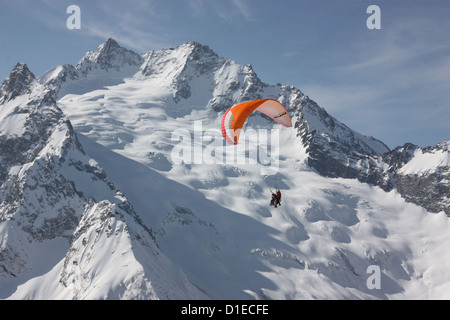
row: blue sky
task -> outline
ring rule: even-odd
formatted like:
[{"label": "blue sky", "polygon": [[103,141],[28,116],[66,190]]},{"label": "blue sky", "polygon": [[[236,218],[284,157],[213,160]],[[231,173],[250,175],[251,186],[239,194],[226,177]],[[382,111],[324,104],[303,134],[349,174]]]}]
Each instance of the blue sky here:
[{"label": "blue sky", "polygon": [[[53,66],[65,63],[76,64],[88,50],[94,50],[109,37],[116,39],[120,45],[140,53],[179,45],[189,41],[197,41],[208,46],[220,55],[244,65],[250,64],[263,82],[294,85],[338,119],[359,132],[376,137],[392,148],[410,141],[423,147],[450,139],[450,0],[198,0],[99,0],[95,1],[65,0],[0,0],[0,80],[7,77],[16,62],[26,62],[37,77]],[[69,5],[79,5],[81,12],[81,29],[69,30],[65,24],[70,15],[65,11]],[[365,11],[373,3],[381,9],[381,29],[369,30],[365,22],[372,16]]]}]

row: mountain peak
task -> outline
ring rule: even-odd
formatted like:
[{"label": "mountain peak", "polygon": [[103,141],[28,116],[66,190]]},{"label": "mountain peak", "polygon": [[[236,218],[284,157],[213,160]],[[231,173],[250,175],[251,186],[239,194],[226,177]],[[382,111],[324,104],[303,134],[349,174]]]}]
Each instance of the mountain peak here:
[{"label": "mountain peak", "polygon": [[120,46],[117,41],[112,38],[108,38],[104,44],[101,46],[108,48],[120,48]]},{"label": "mountain peak", "polygon": [[133,51],[120,46],[114,39],[108,38],[105,43],[101,44],[96,51],[88,51],[81,61],[78,64],[76,68],[82,72],[85,75],[93,69],[102,69],[107,71],[111,69],[118,71],[125,66],[138,66],[142,64],[143,58],[138,54]]},{"label": "mountain peak", "polygon": [[97,49],[94,53],[96,54],[95,57],[96,61],[97,60],[103,57],[102,56],[117,52],[117,51],[122,52],[127,51],[131,51],[129,50],[120,46],[117,41],[112,38],[108,38],[105,42],[99,45]]},{"label": "mountain peak", "polygon": [[13,100],[16,97],[23,94],[28,91],[29,91],[29,87],[36,79],[33,73],[29,69],[25,63],[18,62],[13,68],[8,78],[5,79],[0,89],[0,102]]},{"label": "mountain peak", "polygon": [[11,75],[22,74],[33,79],[35,79],[35,78],[34,74],[30,71],[26,63],[18,62],[13,68],[11,72]]},{"label": "mountain peak", "polygon": [[127,49],[120,46],[117,41],[112,38],[108,38],[103,44],[99,45],[99,46],[96,51],[99,55],[98,54],[97,58],[101,58],[103,56],[107,56],[113,53],[118,52],[122,52],[131,51]]},{"label": "mountain peak", "polygon": [[219,55],[211,49],[208,45],[204,45],[196,41],[191,41],[193,42],[188,42],[182,45],[187,47],[192,48],[192,53],[197,54],[201,54],[212,55],[217,57]]}]

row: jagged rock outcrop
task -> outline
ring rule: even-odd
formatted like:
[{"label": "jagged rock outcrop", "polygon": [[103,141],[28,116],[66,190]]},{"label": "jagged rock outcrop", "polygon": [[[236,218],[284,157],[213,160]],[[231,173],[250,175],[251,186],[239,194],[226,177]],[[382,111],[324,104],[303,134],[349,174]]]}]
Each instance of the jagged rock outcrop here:
[{"label": "jagged rock outcrop", "polygon": [[17,63],[13,68],[9,77],[4,80],[0,88],[0,103],[7,102],[27,92],[30,90],[30,86],[35,79],[34,74],[30,71],[25,63]]},{"label": "jagged rock outcrop", "polygon": [[143,59],[139,54],[122,47],[112,38],[108,38],[106,42],[98,47],[97,51],[89,51],[76,66],[76,69],[80,71],[82,75],[86,76],[89,73],[96,69],[99,69],[107,71],[112,70],[118,71],[122,68],[132,66],[130,67],[142,65]]},{"label": "jagged rock outcrop", "polygon": [[450,141],[446,141],[431,147],[421,148],[415,145],[408,143],[389,152],[383,155],[383,160],[390,165],[390,169],[396,182],[398,192],[404,197],[406,201],[414,203],[423,207],[432,212],[438,212],[443,211],[450,216],[450,153],[449,149],[450,145]]},{"label": "jagged rock outcrop", "polygon": [[354,131],[328,114],[324,109],[320,107],[312,100],[305,99],[295,111],[297,118],[295,125],[297,129],[297,134],[301,139],[303,144],[306,148],[308,155],[307,161],[310,166],[315,169],[321,174],[328,177],[337,177],[357,179],[362,182],[364,182],[379,186],[388,192],[394,188],[395,183],[391,175],[387,169],[387,165],[382,162],[382,155],[390,150],[387,146],[375,138],[366,136]]}]

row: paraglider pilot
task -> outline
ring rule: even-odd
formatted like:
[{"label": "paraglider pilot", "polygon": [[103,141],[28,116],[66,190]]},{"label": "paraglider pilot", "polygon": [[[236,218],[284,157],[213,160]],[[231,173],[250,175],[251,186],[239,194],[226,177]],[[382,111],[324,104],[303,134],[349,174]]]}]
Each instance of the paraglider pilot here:
[{"label": "paraglider pilot", "polygon": [[275,208],[279,205],[281,205],[281,193],[279,189],[277,189],[275,193],[272,193],[272,197],[270,205],[272,206],[272,204]]}]

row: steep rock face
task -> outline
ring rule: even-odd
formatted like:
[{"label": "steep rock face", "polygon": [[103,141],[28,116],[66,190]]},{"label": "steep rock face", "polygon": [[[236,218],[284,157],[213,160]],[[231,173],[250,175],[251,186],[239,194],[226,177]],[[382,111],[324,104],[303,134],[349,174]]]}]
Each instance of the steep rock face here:
[{"label": "steep rock face", "polygon": [[[0,220],[3,228],[21,230],[8,236],[9,231],[2,232],[1,251],[2,269],[8,274],[15,277],[26,268],[26,257],[31,254],[28,247],[20,244],[24,240],[31,242],[40,242],[60,237],[68,237],[66,231],[74,228],[80,219],[83,206],[80,195],[73,182],[69,181],[61,172],[61,166],[74,167],[74,160],[65,159],[69,152],[83,153],[69,122],[62,112],[56,105],[52,92],[45,87],[39,85],[35,79],[31,79],[20,95],[1,105],[0,109],[2,114],[0,127],[3,129],[0,137],[1,160],[0,158],[1,178]],[[19,79],[27,78],[27,69],[23,68],[21,74],[11,73],[8,81],[13,82]],[[11,91],[4,92],[4,96],[11,96]],[[12,257],[24,262],[17,264]]]},{"label": "steep rock face", "polygon": [[[3,85],[3,94],[0,99],[4,102],[0,109],[1,118],[0,133],[0,146],[1,154],[0,159],[2,163],[0,174],[1,181],[5,180],[8,170],[15,165],[23,165],[33,161],[44,148],[46,143],[54,133],[55,126],[66,126],[68,135],[74,139],[74,134],[68,121],[63,115],[62,111],[57,107],[53,92],[39,85],[26,66],[21,73],[16,73],[14,69],[9,78],[5,79],[5,83],[16,83],[21,81],[21,79],[27,79],[27,84],[23,86],[18,97],[17,86],[4,90],[9,86]],[[72,142],[77,143],[76,138]]]},{"label": "steep rock face", "polygon": [[46,84],[52,91],[58,94],[61,84],[68,81],[78,80],[80,77],[79,71],[73,66],[69,64],[57,66],[44,73],[38,80],[41,84]]},{"label": "steep rock face", "polygon": [[12,72],[8,78],[4,80],[0,88],[0,103],[7,102],[29,91],[29,87],[35,79],[34,75],[28,68],[26,64],[22,63],[17,63],[13,68]]},{"label": "steep rock face", "polygon": [[181,289],[180,282],[174,281],[173,276],[170,272],[172,264],[158,248],[151,230],[144,225],[128,202],[112,203],[107,200],[96,202],[90,201],[86,206],[85,212],[73,233],[69,247],[62,263],[62,268],[59,281],[64,287],[62,294],[63,298],[80,299],[183,299],[190,297],[202,297],[198,292],[187,284],[189,290]]},{"label": "steep rock face", "polygon": [[[5,83],[19,83],[23,78],[27,80],[26,85],[3,86],[0,109],[0,285],[4,289],[1,293],[18,299],[34,297],[38,299],[65,298],[69,299],[100,298],[135,298],[150,299],[186,298],[184,291],[177,289],[178,284],[166,270],[171,268],[171,263],[159,250],[150,228],[144,225],[128,200],[107,177],[106,173],[95,161],[86,155],[69,121],[56,104],[55,93],[45,85],[40,85],[31,75],[26,67],[21,67],[19,72],[16,67]],[[102,278],[95,278],[96,268],[115,273],[115,282],[103,287]],[[18,286],[28,281],[41,283],[14,293]],[[117,258],[126,256],[127,265],[116,265]],[[90,285],[103,288],[92,293],[89,289]],[[189,293],[195,295],[195,289]]]},{"label": "steep rock face", "polygon": [[371,137],[364,136],[352,130],[331,116],[322,108],[311,100],[305,99],[294,112],[298,117],[295,126],[308,154],[307,163],[322,175],[329,177],[351,178],[377,186],[386,191],[397,190],[405,200],[421,206],[432,212],[445,211],[448,216],[450,211],[449,202],[449,153],[448,140],[433,147],[422,148],[408,143],[391,151],[384,143]]},{"label": "steep rock face", "polygon": [[422,206],[432,212],[438,212],[443,211],[450,216],[450,153],[449,151],[450,141],[446,141],[431,147],[421,148],[412,144],[406,144],[402,147],[398,147],[383,156],[384,161],[390,165],[390,170],[394,175],[398,191],[407,201]]},{"label": "steep rock face", "polygon": [[317,105],[314,101],[306,99],[295,112],[298,118],[295,126],[297,129],[297,134],[301,139],[308,153],[308,164],[322,175],[330,177],[355,178],[362,182],[366,182],[378,186],[387,191],[392,190],[395,184],[387,167],[383,162],[381,156],[390,149],[380,141],[354,131],[328,114],[325,110]]},{"label": "steep rock face", "polygon": [[176,103],[191,98],[201,98],[201,102],[216,111],[222,111],[243,99],[249,100],[263,98],[263,88],[267,86],[260,81],[250,65],[242,66],[231,60],[224,59],[208,47],[195,42],[190,42],[178,46],[180,47],[147,52],[144,56],[145,60],[140,69],[143,75],[147,77],[159,77],[165,80],[170,79],[170,86],[173,90],[173,98]]},{"label": "steep rock face", "polygon": [[226,61],[217,71],[215,75],[215,85],[213,97],[209,102],[209,106],[214,110],[220,112],[224,111],[231,106],[240,102],[264,98],[265,94],[265,91],[268,87],[275,88],[275,86],[270,86],[264,83],[258,78],[251,65],[241,66],[237,65],[234,61]]}]

